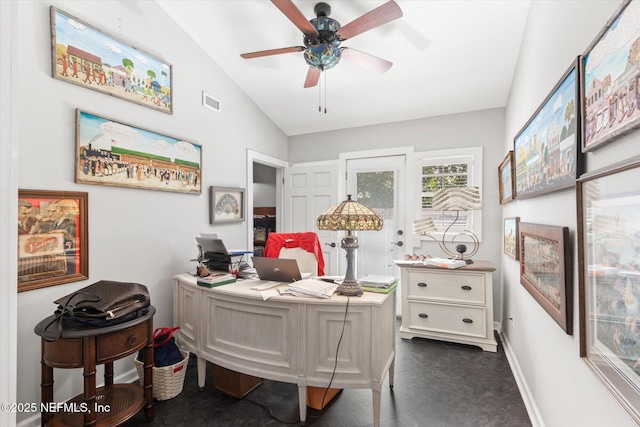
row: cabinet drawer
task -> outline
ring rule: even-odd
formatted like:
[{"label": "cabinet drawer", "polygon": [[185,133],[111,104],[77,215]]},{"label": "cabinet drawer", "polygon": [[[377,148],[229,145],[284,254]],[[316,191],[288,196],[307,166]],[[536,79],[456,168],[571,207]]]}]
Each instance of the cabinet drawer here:
[{"label": "cabinet drawer", "polygon": [[408,281],[407,292],[408,299],[417,299],[447,302],[458,302],[485,305],[485,289],[484,276],[482,273],[416,270],[407,270]]},{"label": "cabinet drawer", "polygon": [[121,331],[96,337],[96,363],[99,364],[107,362],[111,359],[119,359],[140,349],[146,344],[148,335],[146,330],[150,325],[146,322],[141,323]]},{"label": "cabinet drawer", "polygon": [[486,310],[484,307],[468,306],[456,306],[445,304],[418,302],[409,302],[409,323],[408,327],[413,330],[422,330],[447,334],[453,334],[477,337],[486,338]]}]

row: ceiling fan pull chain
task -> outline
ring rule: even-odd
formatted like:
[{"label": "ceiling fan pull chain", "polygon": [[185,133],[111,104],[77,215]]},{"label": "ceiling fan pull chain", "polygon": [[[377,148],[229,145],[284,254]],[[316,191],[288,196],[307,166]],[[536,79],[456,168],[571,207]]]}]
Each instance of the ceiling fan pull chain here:
[{"label": "ceiling fan pull chain", "polygon": [[322,87],[322,83],[321,79],[318,79],[318,111],[321,112],[322,112],[322,108],[321,103],[322,105],[321,99]]},{"label": "ceiling fan pull chain", "polygon": [[323,72],[325,81],[324,84],[324,106],[325,104],[324,110],[325,115],[327,112],[327,81],[326,83],[327,73],[325,72]]}]

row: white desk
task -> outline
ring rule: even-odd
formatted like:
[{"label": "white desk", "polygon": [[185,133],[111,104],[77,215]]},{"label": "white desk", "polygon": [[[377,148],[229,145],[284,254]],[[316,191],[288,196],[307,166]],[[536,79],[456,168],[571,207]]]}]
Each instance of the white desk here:
[{"label": "white desk", "polygon": [[[198,357],[198,386],[205,387],[206,360],[231,370],[262,378],[297,384],[299,392],[300,419],[303,424],[306,419],[307,386],[328,387],[335,366],[337,346],[344,326],[344,333],[340,346],[336,370],[331,388],[371,388],[373,396],[374,425],[379,427],[381,389],[386,373],[389,372],[389,386],[393,387],[395,348],[395,290],[389,294],[366,293],[361,297],[334,296],[328,299],[303,298],[290,296],[276,296],[264,302],[259,292],[249,289],[260,281],[244,281],[212,288],[197,286],[195,277],[188,274],[174,275],[174,297],[173,316],[174,326],[180,326],[177,337],[180,343]],[[348,299],[348,311],[345,323],[345,311]]]}]

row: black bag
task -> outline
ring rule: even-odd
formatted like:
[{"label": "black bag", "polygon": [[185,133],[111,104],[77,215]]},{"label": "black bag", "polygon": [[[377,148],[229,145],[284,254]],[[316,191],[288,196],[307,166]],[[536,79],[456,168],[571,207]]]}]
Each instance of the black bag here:
[{"label": "black bag", "polygon": [[159,367],[170,366],[182,362],[184,358],[176,344],[173,334],[180,327],[174,327],[172,328],[157,328],[154,332],[153,338],[154,342],[153,344],[154,352],[154,366]]},{"label": "black bag", "polygon": [[137,318],[141,314],[140,310],[147,308],[150,304],[150,298],[146,286],[136,283],[131,283],[111,281],[100,281],[54,301],[59,306],[55,313],[66,316],[78,321],[86,322],[96,325],[111,325]]},{"label": "black bag", "polygon": [[125,322],[142,316],[147,313],[150,305],[150,298],[146,286],[136,283],[131,283],[111,281],[100,281],[53,301],[59,306],[55,312],[55,317],[45,330],[59,319],[57,335],[49,340],[56,340],[61,336],[63,329],[63,319],[70,319],[99,327],[109,326]]}]

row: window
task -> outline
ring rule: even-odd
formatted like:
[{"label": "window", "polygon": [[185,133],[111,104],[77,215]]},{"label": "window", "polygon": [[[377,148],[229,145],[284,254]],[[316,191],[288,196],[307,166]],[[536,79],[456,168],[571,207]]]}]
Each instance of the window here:
[{"label": "window", "polygon": [[481,240],[481,226],[482,220],[481,211],[433,211],[432,206],[434,193],[443,188],[475,186],[479,188],[482,197],[482,147],[472,147],[471,148],[444,150],[429,152],[414,153],[417,157],[416,162],[419,186],[419,203],[416,218],[431,217],[439,233],[443,232],[447,227],[455,221],[455,225],[451,228],[451,232],[460,232],[466,230],[474,232]]}]

